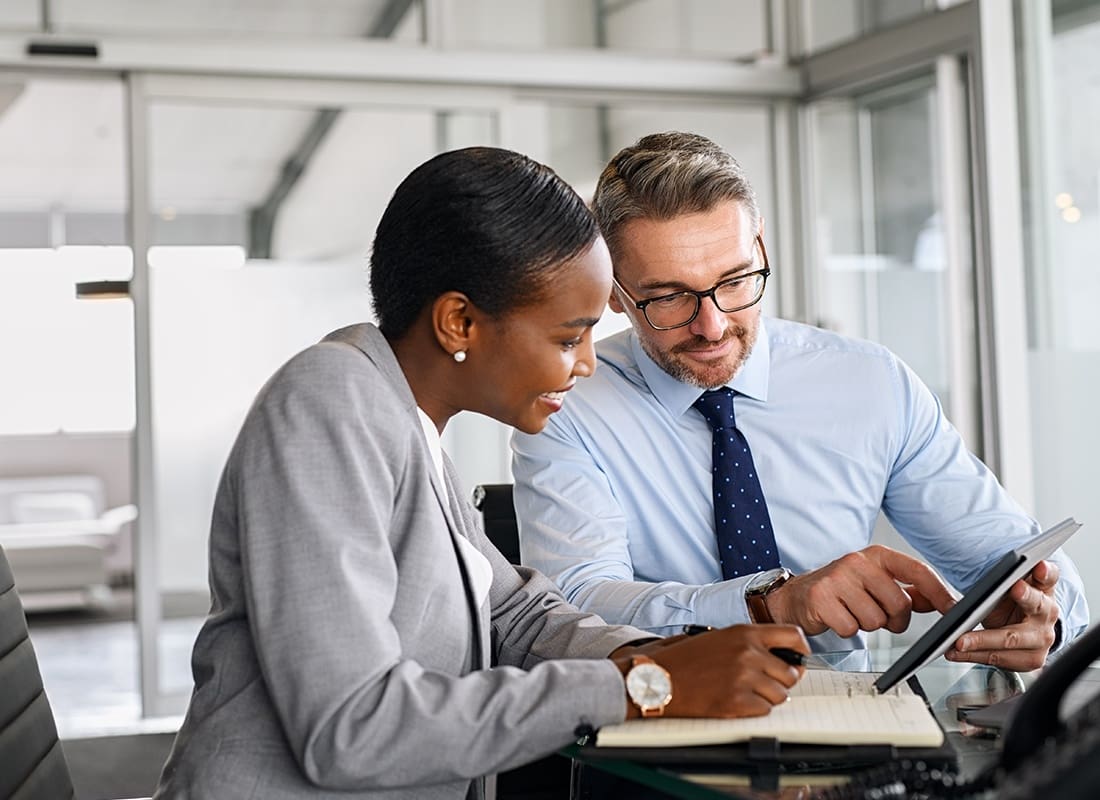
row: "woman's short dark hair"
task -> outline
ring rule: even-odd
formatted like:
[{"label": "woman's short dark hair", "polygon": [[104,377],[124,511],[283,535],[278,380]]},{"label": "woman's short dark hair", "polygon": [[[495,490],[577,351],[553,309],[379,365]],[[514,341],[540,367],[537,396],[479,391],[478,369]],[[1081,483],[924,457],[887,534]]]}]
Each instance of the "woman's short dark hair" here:
[{"label": "woman's short dark hair", "polygon": [[461,291],[481,310],[494,317],[538,301],[559,264],[584,252],[599,235],[594,218],[576,192],[549,168],[521,154],[499,148],[473,147],[442,153],[416,168],[397,188],[378,225],[372,249],[370,283],[375,313],[382,333],[391,340],[403,338],[426,305],[447,291]]}]

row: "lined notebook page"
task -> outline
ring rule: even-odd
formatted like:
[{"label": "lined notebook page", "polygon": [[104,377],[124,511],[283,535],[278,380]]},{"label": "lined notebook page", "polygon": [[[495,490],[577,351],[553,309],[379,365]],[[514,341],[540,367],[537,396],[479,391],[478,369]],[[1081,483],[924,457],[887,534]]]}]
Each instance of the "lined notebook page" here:
[{"label": "lined notebook page", "polygon": [[687,719],[673,718],[639,719],[601,728],[597,735],[596,746],[637,747],[660,747],[706,745],[741,742],[756,737],[773,738],[782,742],[804,744],[889,744],[897,746],[939,746],[943,743],[944,733],[923,700],[905,683],[883,695],[873,694],[872,684],[878,674],[809,670],[791,691],[789,701],[773,708],[767,716],[736,719]]}]

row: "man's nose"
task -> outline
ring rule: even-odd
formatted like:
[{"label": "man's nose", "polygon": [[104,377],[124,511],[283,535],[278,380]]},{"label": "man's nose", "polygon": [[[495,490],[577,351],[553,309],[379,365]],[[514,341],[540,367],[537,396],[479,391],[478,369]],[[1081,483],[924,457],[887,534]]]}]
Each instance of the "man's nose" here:
[{"label": "man's nose", "polygon": [[689,326],[689,330],[694,334],[704,338],[709,341],[717,341],[721,339],[729,325],[727,314],[719,309],[711,296],[700,298],[700,306],[698,314]]}]

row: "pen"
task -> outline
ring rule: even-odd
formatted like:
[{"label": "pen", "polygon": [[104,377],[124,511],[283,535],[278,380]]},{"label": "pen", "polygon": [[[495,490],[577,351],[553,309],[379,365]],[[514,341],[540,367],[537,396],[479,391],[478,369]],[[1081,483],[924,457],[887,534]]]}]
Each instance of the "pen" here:
[{"label": "pen", "polygon": [[819,656],[812,654],[804,654],[789,648],[777,647],[769,648],[769,652],[782,660],[786,663],[795,666],[801,666],[809,668],[813,668],[835,670],[836,668],[827,661]]},{"label": "pen", "polygon": [[692,624],[684,625],[681,632],[686,635],[691,636],[715,630],[712,626]]},{"label": "pen", "polygon": [[[805,654],[789,648],[775,647],[769,649],[769,652],[782,660],[786,663],[795,666],[836,671],[836,667],[820,656],[813,654]],[[682,633],[691,636],[700,634],[715,630],[712,626],[691,624],[683,626]]]}]

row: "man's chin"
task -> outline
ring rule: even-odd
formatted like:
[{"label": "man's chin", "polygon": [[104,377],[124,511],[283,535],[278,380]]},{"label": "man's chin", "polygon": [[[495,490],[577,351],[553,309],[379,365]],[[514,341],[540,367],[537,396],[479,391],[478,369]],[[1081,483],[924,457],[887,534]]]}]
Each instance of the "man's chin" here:
[{"label": "man's chin", "polygon": [[753,342],[747,342],[738,336],[740,347],[734,352],[726,354],[716,359],[708,359],[691,355],[690,351],[670,352],[660,352],[649,343],[643,341],[643,347],[653,360],[668,374],[681,382],[704,389],[708,389],[727,384],[741,368],[747,359],[748,352]]},{"label": "man's chin", "polygon": [[727,384],[733,377],[741,366],[742,359],[724,359],[718,363],[704,363],[688,357],[679,356],[675,358],[678,363],[680,375],[678,376],[681,381],[705,389],[713,388]]},{"label": "man's chin", "polygon": [[649,353],[655,362],[668,374],[679,381],[705,389],[722,385],[728,382],[738,370],[743,360],[739,355],[728,355],[720,359],[712,360],[699,359],[683,353]]}]

